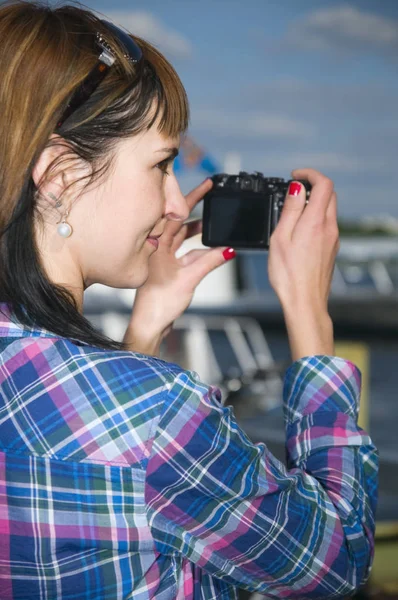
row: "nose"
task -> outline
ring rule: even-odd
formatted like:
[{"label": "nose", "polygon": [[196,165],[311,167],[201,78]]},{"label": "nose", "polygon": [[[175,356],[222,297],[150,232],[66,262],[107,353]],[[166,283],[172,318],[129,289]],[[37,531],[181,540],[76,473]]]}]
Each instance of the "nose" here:
[{"label": "nose", "polygon": [[167,181],[166,190],[165,217],[169,220],[184,221],[189,217],[190,211],[186,199],[182,193],[178,182],[174,174],[170,174]]}]

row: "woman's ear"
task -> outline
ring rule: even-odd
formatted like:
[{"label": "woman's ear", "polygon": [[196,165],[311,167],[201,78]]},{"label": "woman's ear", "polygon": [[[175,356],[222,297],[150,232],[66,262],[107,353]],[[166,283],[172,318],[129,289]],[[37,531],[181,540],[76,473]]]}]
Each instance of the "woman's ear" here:
[{"label": "woman's ear", "polygon": [[51,191],[57,198],[61,195],[67,184],[66,171],[63,169],[56,169],[58,161],[62,155],[70,154],[66,142],[59,136],[54,134],[50,137],[49,142],[41,153],[32,170],[32,178],[37,189],[40,190],[41,195],[46,195]]},{"label": "woman's ear", "polygon": [[[58,190],[52,193],[60,193],[62,186],[62,172],[51,178],[49,176],[49,169],[51,164],[65,152],[65,145],[57,142],[63,138],[55,134],[50,137],[50,143],[48,143],[40,155],[35,164],[32,171],[32,178],[37,189],[41,191],[42,194],[52,190],[53,186]],[[51,186],[51,190],[46,189]]]}]

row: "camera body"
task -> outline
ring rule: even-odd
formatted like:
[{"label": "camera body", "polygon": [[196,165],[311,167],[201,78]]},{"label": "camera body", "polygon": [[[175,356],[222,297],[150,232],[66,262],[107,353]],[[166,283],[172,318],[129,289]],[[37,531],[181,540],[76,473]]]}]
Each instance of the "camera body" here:
[{"label": "camera body", "polygon": [[[292,180],[286,181],[282,178],[272,177],[265,177],[259,171],[252,174],[241,172],[237,175],[217,174],[212,177],[214,187],[204,196],[202,244],[211,247],[230,246],[236,249],[259,249],[268,250],[271,236],[279,220],[284,203],[288,188]],[[308,203],[311,187],[308,181],[300,180],[306,190]]]}]

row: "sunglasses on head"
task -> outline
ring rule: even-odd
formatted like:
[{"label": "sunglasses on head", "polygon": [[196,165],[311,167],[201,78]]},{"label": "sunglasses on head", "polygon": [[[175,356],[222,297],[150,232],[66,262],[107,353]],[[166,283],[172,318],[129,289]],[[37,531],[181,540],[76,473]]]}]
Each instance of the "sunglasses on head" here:
[{"label": "sunglasses on head", "polygon": [[[97,33],[96,40],[101,49],[101,54],[99,55],[97,63],[76,90],[68,104],[61,118],[56,125],[56,129],[59,129],[72,114],[86,102],[107,74],[110,69],[116,60],[116,58],[110,46],[101,34]],[[140,48],[128,34],[118,27],[107,21],[101,20],[112,32],[117,37],[125,51],[124,57],[133,63],[138,63],[142,57],[142,52]]]}]

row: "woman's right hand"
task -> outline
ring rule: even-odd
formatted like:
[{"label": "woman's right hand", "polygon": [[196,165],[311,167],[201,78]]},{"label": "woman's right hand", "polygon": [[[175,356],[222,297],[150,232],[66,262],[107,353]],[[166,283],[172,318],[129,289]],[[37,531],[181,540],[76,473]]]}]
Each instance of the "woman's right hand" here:
[{"label": "woman's right hand", "polygon": [[288,331],[293,359],[316,354],[333,354],[333,327],[328,311],[328,301],[336,256],[339,248],[339,236],[337,220],[337,199],[332,181],[319,172],[312,169],[300,169],[292,172],[293,179],[307,179],[312,185],[311,195],[307,206],[305,187],[298,182],[289,188],[279,222],[271,237],[268,266],[270,282],[281,302]]}]

